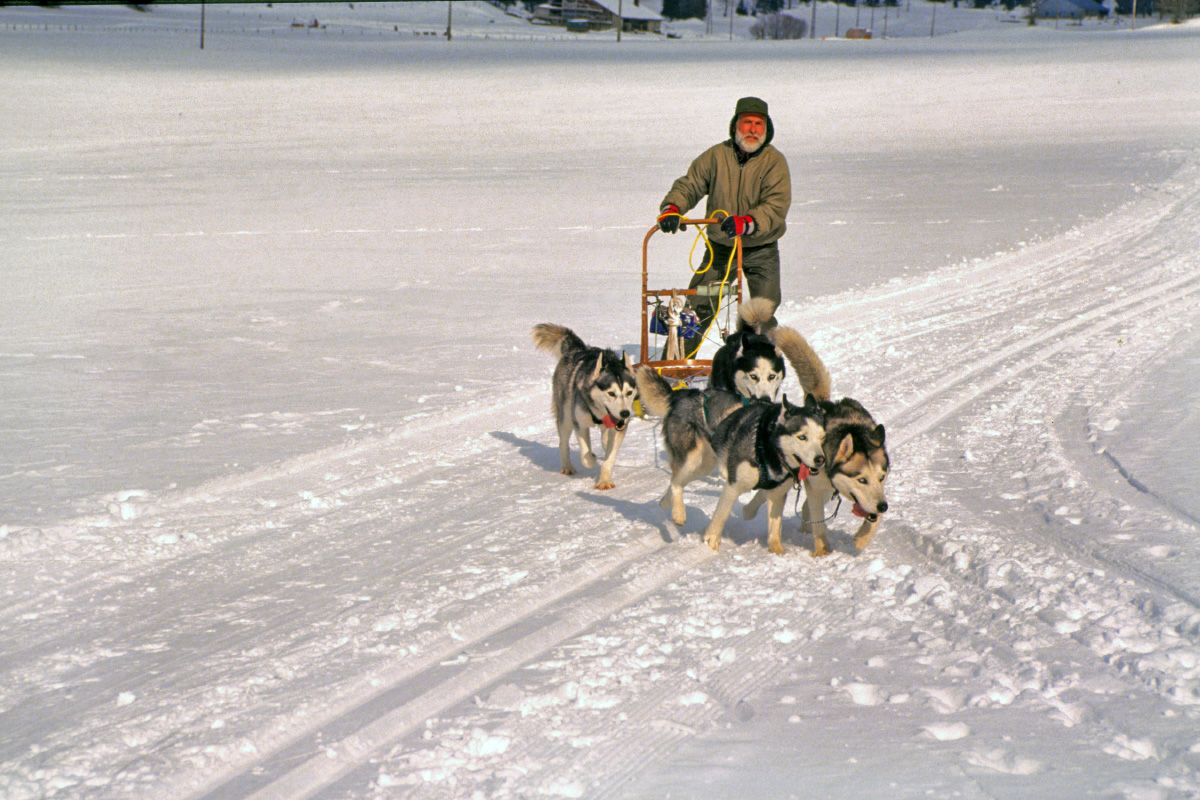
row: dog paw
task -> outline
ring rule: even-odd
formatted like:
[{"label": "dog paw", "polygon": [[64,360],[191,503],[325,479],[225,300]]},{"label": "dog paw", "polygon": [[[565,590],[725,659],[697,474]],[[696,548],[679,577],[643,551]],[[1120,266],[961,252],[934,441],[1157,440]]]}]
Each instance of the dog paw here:
[{"label": "dog paw", "polygon": [[601,479],[597,481],[594,487],[597,490],[605,491],[615,488],[615,483],[610,479],[601,478]]},{"label": "dog paw", "polygon": [[714,552],[719,551],[720,541],[721,538],[719,534],[707,534],[705,538],[705,542]]},{"label": "dog paw", "polygon": [[686,524],[687,515],[685,509],[680,509],[678,510],[673,510],[671,514],[671,520],[675,525],[680,526]]},{"label": "dog paw", "polygon": [[593,454],[589,453],[581,456],[581,460],[584,467],[589,469],[594,467],[597,462],[596,458]]},{"label": "dog paw", "polygon": [[768,541],[768,549],[770,553],[777,555],[783,555],[785,551],[781,541]]},{"label": "dog paw", "polygon": [[576,470],[571,466],[567,466],[560,470],[561,474],[565,476],[572,476],[576,474]]},{"label": "dog paw", "polygon": [[813,557],[824,557],[830,555],[832,551],[828,547],[826,543],[823,539],[815,539],[814,546],[812,553]]}]

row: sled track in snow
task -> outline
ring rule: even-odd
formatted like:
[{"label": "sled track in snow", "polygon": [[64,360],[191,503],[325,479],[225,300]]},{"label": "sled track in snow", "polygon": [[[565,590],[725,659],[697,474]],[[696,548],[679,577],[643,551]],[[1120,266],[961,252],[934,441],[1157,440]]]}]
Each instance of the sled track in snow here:
[{"label": "sled track in snow", "polygon": [[[362,769],[372,755],[410,734],[425,720],[495,684],[512,671],[679,578],[711,563],[712,553],[696,543],[666,545],[656,531],[604,559],[563,575],[543,588],[536,599],[488,608],[445,636],[418,661],[372,674],[330,703],[325,714],[300,726],[285,726],[280,735],[256,737],[259,754],[203,781],[192,775],[173,786],[175,797],[311,798]],[[1070,239],[1051,242],[1045,271],[1061,270],[1040,291],[1061,293],[1065,298],[1095,279],[1093,265],[1116,259],[1137,259],[1142,272],[1134,282],[1141,288],[1105,302],[1089,301],[1084,308],[1068,307],[1069,318],[1024,336],[1013,337],[965,362],[950,361],[948,373],[926,383],[919,395],[903,397],[901,406],[875,410],[889,426],[889,444],[898,450],[1023,373],[1044,365],[1053,357],[1132,318],[1175,304],[1194,303],[1200,292],[1200,273],[1193,269],[1164,280],[1162,258],[1156,258],[1150,238],[1169,234],[1161,225],[1173,204],[1147,212],[1120,230],[1084,240],[1073,248]],[[594,787],[606,797],[659,752],[666,752],[713,720],[713,709],[696,708],[686,723],[677,719],[652,725],[657,736],[641,750],[618,735],[599,746],[608,788]],[[1021,271],[994,271],[986,280],[986,291],[1018,290],[1027,280]],[[977,307],[943,315],[938,326],[973,328],[990,313]],[[725,677],[727,706],[752,689],[755,675],[740,673]],[[445,662],[466,651],[476,654],[464,669],[447,669]],[[508,646],[489,653],[488,640],[508,630]],[[980,286],[964,285],[957,295],[978,298]],[[1037,246],[1018,255],[1024,259],[1040,257]],[[943,291],[933,303],[945,310],[948,298]],[[655,708],[630,709],[653,718]]]},{"label": "sled track in snow", "polygon": [[[160,673],[138,674],[140,663],[98,658],[62,676],[81,686],[69,702],[84,712],[84,728],[105,729],[104,686],[133,684],[150,697],[166,686],[182,686],[186,698],[203,692],[207,671],[227,654],[253,650],[258,640],[286,640],[281,648],[291,663],[319,662],[339,651],[313,629],[314,624],[378,618],[392,608],[418,603],[427,616],[410,629],[421,650],[411,657],[386,659],[333,688],[329,700],[276,716],[249,734],[256,749],[131,788],[145,798],[298,798],[318,796],[369,778],[371,759],[415,731],[423,722],[486,690],[520,668],[682,578],[709,576],[723,561],[698,542],[691,518],[686,543],[655,506],[624,521],[602,505],[622,505],[551,474],[529,490],[527,509],[507,509],[505,520],[550,521],[562,502],[583,503],[590,514],[571,530],[614,543],[545,574],[528,591],[489,592],[484,576],[465,586],[484,600],[466,612],[444,613],[431,593],[440,575],[462,565],[492,521],[484,510],[469,526],[413,543],[402,559],[389,559],[388,576],[414,587],[340,605],[331,597],[299,618],[282,599],[305,597],[310,589],[296,580],[313,538],[320,537],[329,558],[348,557],[365,543],[386,547],[389,529],[406,523],[393,498],[402,482],[418,515],[461,492],[463,502],[486,503],[487,487],[475,487],[464,462],[461,485],[424,486],[439,466],[404,449],[435,452],[444,430],[481,443],[470,468],[513,462],[513,452],[491,426],[513,408],[537,407],[523,434],[549,442],[553,426],[526,392],[420,431],[313,455],[168,499],[106,529],[147,543],[141,562],[102,562],[70,588],[97,617],[139,583],[168,587],[121,637],[136,643],[169,625],[176,640],[205,640],[204,652],[176,655]],[[1061,237],[972,270],[962,282],[902,289],[905,320],[876,323],[883,336],[850,336],[822,354],[841,363],[876,362],[880,345],[902,344],[927,332],[962,333],[963,344],[933,370],[911,374],[885,366],[861,381],[856,396],[892,399],[872,411],[889,426],[889,445],[898,451],[999,391],[1010,381],[1129,321],[1167,309],[1194,307],[1200,297],[1200,269],[1186,261],[1196,240],[1197,192],[1185,177],[1180,197],[1145,202],[1115,225],[1095,223],[1081,237]],[[563,743],[557,754],[596,765],[597,781],[587,796],[615,796],[640,770],[737,707],[774,663],[768,658],[713,671],[703,686],[715,703],[665,709],[658,695],[626,705],[629,727],[604,733],[584,755]],[[229,626],[214,636],[211,616],[179,614],[192,600],[184,573],[225,570],[247,598],[239,611],[263,622],[257,627]],[[29,547],[7,542],[4,559],[44,556],[68,564],[74,548],[94,554],[96,544],[77,541],[90,526],[85,522],[48,532]],[[986,298],[1006,294],[1061,298],[1066,316],[1021,316],[1019,330],[987,307]],[[618,484],[644,486],[655,497],[665,479],[658,471],[647,477],[646,442],[627,441],[618,468]],[[67,625],[49,640],[13,638],[27,649],[0,656],[0,666],[15,670],[29,654],[66,647],[78,630]],[[913,534],[913,546],[949,574],[960,591],[991,592],[939,560],[933,544]],[[17,632],[25,612],[39,607],[54,590],[27,593],[0,611]],[[846,306],[818,309],[801,327],[805,334],[837,323]],[[166,555],[153,539],[205,532],[179,556]],[[750,633],[740,646],[767,653],[781,646],[766,631]],[[695,684],[681,668],[664,668],[663,685],[681,692]],[[234,570],[236,560],[261,547],[271,568]],[[829,619],[818,606],[797,635],[802,642]],[[979,640],[987,647],[1010,638],[1003,618]],[[906,530],[906,511],[901,507],[883,527]],[[296,587],[267,597],[263,586],[290,581]],[[1095,284],[1119,279],[1123,292],[1098,292]],[[240,673],[252,677],[259,657],[250,655]],[[270,519],[271,526],[238,524],[246,519]],[[36,708],[24,724],[37,724]],[[1042,269],[1031,281],[1031,263]]]}]

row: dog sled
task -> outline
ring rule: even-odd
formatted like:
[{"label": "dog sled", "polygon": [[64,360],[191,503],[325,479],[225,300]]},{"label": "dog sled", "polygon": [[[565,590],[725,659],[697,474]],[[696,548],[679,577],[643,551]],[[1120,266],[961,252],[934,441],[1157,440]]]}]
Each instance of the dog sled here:
[{"label": "dog sled", "polygon": [[[742,248],[741,237],[736,237],[730,260],[727,264],[710,263],[708,269],[724,270],[724,279],[702,284],[697,288],[651,288],[649,269],[650,240],[661,230],[656,224],[647,233],[643,242],[641,332],[640,362],[654,369],[663,377],[690,384],[706,381],[712,367],[712,359],[698,357],[708,343],[718,348],[735,325],[743,296]],[[689,305],[689,298],[699,298],[714,304],[715,310],[705,330],[699,330],[699,319]],[[721,223],[722,218],[686,219],[680,221],[681,232],[689,225],[698,226],[697,243],[702,240],[708,246],[704,226]]]}]

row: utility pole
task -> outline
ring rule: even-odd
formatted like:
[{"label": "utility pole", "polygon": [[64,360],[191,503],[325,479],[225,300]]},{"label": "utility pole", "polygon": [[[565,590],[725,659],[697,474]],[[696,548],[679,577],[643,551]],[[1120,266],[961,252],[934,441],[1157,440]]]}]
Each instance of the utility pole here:
[{"label": "utility pole", "polygon": [[200,44],[200,49],[204,49],[205,43],[205,17],[206,3],[202,2],[201,5],[201,21]]},{"label": "utility pole", "polygon": [[446,35],[448,43],[452,38],[452,0],[448,0],[448,17]]},{"label": "utility pole", "polygon": [[817,0],[810,0],[812,7],[810,30],[810,39],[815,39],[816,22]]},{"label": "utility pole", "polygon": [[621,41],[621,37],[623,26],[623,0],[619,0],[618,9],[617,34],[616,38],[618,43]]}]

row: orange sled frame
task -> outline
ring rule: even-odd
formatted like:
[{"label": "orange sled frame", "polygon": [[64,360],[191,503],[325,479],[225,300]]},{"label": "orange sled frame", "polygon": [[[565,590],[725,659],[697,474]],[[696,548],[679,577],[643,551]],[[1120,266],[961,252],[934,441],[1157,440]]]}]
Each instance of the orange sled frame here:
[{"label": "orange sled frame", "polygon": [[[665,377],[687,382],[699,377],[707,377],[711,370],[713,360],[695,358],[675,360],[650,360],[650,332],[649,328],[652,310],[662,303],[661,298],[678,296],[683,297],[701,294],[695,289],[649,289],[648,249],[651,237],[660,231],[657,225],[648,231],[643,241],[641,336],[640,363],[652,367]],[[734,247],[736,266],[736,280],[730,282],[730,297],[723,302],[722,306],[736,302],[735,312],[741,305],[743,296],[742,247],[741,237],[736,237]],[[681,230],[688,225],[700,225],[719,224],[722,220],[718,218],[702,219],[681,219]],[[723,308],[718,308],[712,317],[713,325]],[[702,331],[700,336],[708,332]],[[732,291],[735,285],[736,293]]]}]

